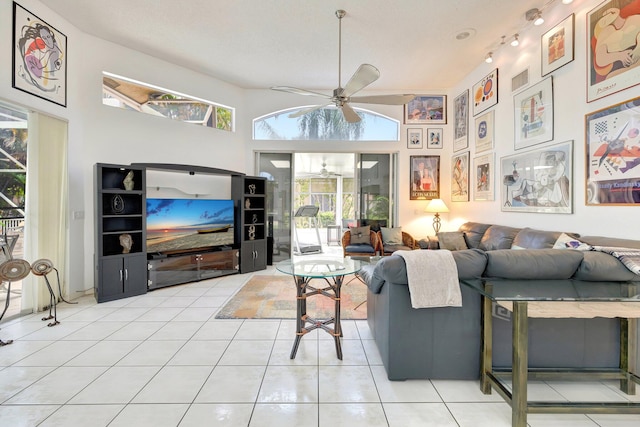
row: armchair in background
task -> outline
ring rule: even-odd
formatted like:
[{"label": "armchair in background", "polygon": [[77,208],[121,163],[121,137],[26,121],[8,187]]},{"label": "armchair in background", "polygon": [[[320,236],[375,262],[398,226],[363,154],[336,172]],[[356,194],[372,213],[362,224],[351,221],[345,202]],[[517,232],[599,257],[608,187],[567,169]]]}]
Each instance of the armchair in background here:
[{"label": "armchair in background", "polygon": [[398,250],[413,250],[418,248],[416,240],[408,233],[403,231],[399,228],[391,228],[381,227],[380,231],[378,231],[378,237],[380,241],[382,249],[381,255],[387,256]]},{"label": "armchair in background", "polygon": [[371,230],[369,226],[363,227],[354,227],[344,232],[342,239],[343,252],[344,256],[374,256],[382,253],[382,245],[377,233]]}]

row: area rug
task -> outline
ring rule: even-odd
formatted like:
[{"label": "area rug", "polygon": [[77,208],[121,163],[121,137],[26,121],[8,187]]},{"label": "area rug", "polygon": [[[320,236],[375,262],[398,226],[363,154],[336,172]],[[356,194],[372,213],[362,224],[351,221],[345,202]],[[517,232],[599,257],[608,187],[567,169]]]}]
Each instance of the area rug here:
[{"label": "area rug", "polygon": [[[261,275],[254,275],[220,311],[216,316],[217,319],[296,319],[296,291],[293,276]],[[367,319],[366,306],[367,288],[365,284],[353,276],[354,275],[345,276],[341,290],[341,319]],[[322,295],[316,295],[307,299],[307,314],[311,317],[319,319],[333,317],[334,311],[334,300]],[[310,284],[314,287],[321,288],[328,286],[323,279],[313,279]]]}]

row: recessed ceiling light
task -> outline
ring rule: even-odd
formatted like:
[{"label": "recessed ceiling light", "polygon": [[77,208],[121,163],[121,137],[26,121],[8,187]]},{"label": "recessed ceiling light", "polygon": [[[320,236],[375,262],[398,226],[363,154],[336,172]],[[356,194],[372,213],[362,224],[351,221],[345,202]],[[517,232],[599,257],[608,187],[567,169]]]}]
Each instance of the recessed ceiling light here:
[{"label": "recessed ceiling light", "polygon": [[476,30],[472,28],[466,28],[458,31],[455,35],[456,40],[464,40],[475,35],[476,34]]}]

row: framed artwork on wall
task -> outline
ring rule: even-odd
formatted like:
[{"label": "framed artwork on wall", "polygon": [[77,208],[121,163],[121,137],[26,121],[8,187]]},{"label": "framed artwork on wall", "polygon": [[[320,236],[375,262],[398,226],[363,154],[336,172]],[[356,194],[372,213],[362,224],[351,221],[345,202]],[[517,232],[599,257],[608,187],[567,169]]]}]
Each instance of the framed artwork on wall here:
[{"label": "framed artwork on wall", "polygon": [[491,153],[480,156],[474,158],[473,174],[474,178],[474,201],[490,201],[494,200],[494,162],[495,154]]},{"label": "framed artwork on wall", "polygon": [[469,185],[470,153],[468,151],[461,154],[453,156],[452,160],[451,191],[451,199],[453,202],[462,201],[469,201]]},{"label": "framed artwork on wall", "polygon": [[469,91],[466,90],[454,99],[454,139],[453,150],[458,151],[468,147],[468,132],[469,122],[468,118],[469,110]]},{"label": "framed artwork on wall", "polygon": [[496,68],[488,74],[481,80],[473,86],[472,90],[473,102],[473,115],[475,116],[498,103],[498,69]]},{"label": "framed artwork on wall", "polygon": [[440,156],[410,156],[410,200],[427,200],[440,198]]},{"label": "framed artwork on wall", "polygon": [[427,148],[434,149],[439,149],[443,148],[443,128],[428,128],[427,131],[428,138],[427,143]]},{"label": "framed artwork on wall", "polygon": [[552,76],[549,76],[540,82],[514,95],[514,117],[515,149],[517,150],[552,140],[553,138],[553,93]]},{"label": "framed artwork on wall", "polygon": [[640,140],[639,121],[640,97],[590,113],[585,116],[586,154],[587,158],[586,183],[586,205],[640,205]]},{"label": "framed artwork on wall", "polygon": [[423,130],[420,128],[407,128],[407,148],[412,149],[423,149]]},{"label": "framed artwork on wall", "polygon": [[494,146],[494,110],[485,113],[475,119],[475,143],[476,153],[491,150]]},{"label": "framed artwork on wall", "polygon": [[542,76],[545,76],[574,60],[574,24],[575,16],[572,14],[556,26],[541,36],[541,64]]},{"label": "framed artwork on wall", "polygon": [[535,150],[504,157],[501,160],[501,211],[520,212],[551,213],[572,213],[572,196],[573,192],[572,173],[572,151],[573,141],[568,141],[556,145],[539,148]]},{"label": "framed artwork on wall", "polygon": [[405,124],[447,124],[446,117],[446,95],[417,95],[415,98],[404,106],[404,118]]},{"label": "framed artwork on wall", "polygon": [[13,54],[12,87],[62,106],[66,108],[67,86],[67,40],[66,36],[50,25],[18,4],[13,2]]},{"label": "framed artwork on wall", "polygon": [[637,85],[640,81],[640,63],[635,52],[637,39],[640,34],[640,13],[638,9],[637,0],[609,0],[603,2],[587,13],[586,19],[587,23],[587,103]]}]

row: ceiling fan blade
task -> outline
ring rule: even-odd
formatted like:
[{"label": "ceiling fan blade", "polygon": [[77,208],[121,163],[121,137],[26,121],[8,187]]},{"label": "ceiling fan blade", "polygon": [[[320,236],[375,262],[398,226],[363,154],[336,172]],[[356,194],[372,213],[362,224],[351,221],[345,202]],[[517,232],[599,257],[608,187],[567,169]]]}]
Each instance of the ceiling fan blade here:
[{"label": "ceiling fan blade", "polygon": [[296,112],[288,115],[289,118],[296,118],[304,115],[316,110],[321,109],[332,104],[322,104],[324,105],[313,106],[305,109],[299,110]]},{"label": "ceiling fan blade", "polygon": [[307,96],[313,96],[320,97],[328,99],[331,99],[331,96],[324,94],[320,93],[292,87],[284,86],[276,86],[270,88],[273,90],[290,93]]},{"label": "ceiling fan blade", "polygon": [[341,96],[347,98],[369,85],[378,79],[380,75],[379,69],[369,64],[362,64],[347,83],[342,91]]},{"label": "ceiling fan blade", "polygon": [[381,104],[390,105],[402,105],[406,104],[414,99],[417,96],[415,95],[404,94],[406,95],[388,95],[370,96],[350,97],[349,101],[356,103]]},{"label": "ceiling fan blade", "polygon": [[346,103],[345,103],[340,107],[344,116],[346,121],[349,123],[355,123],[360,122],[361,118],[360,117],[355,111],[355,110]]}]

